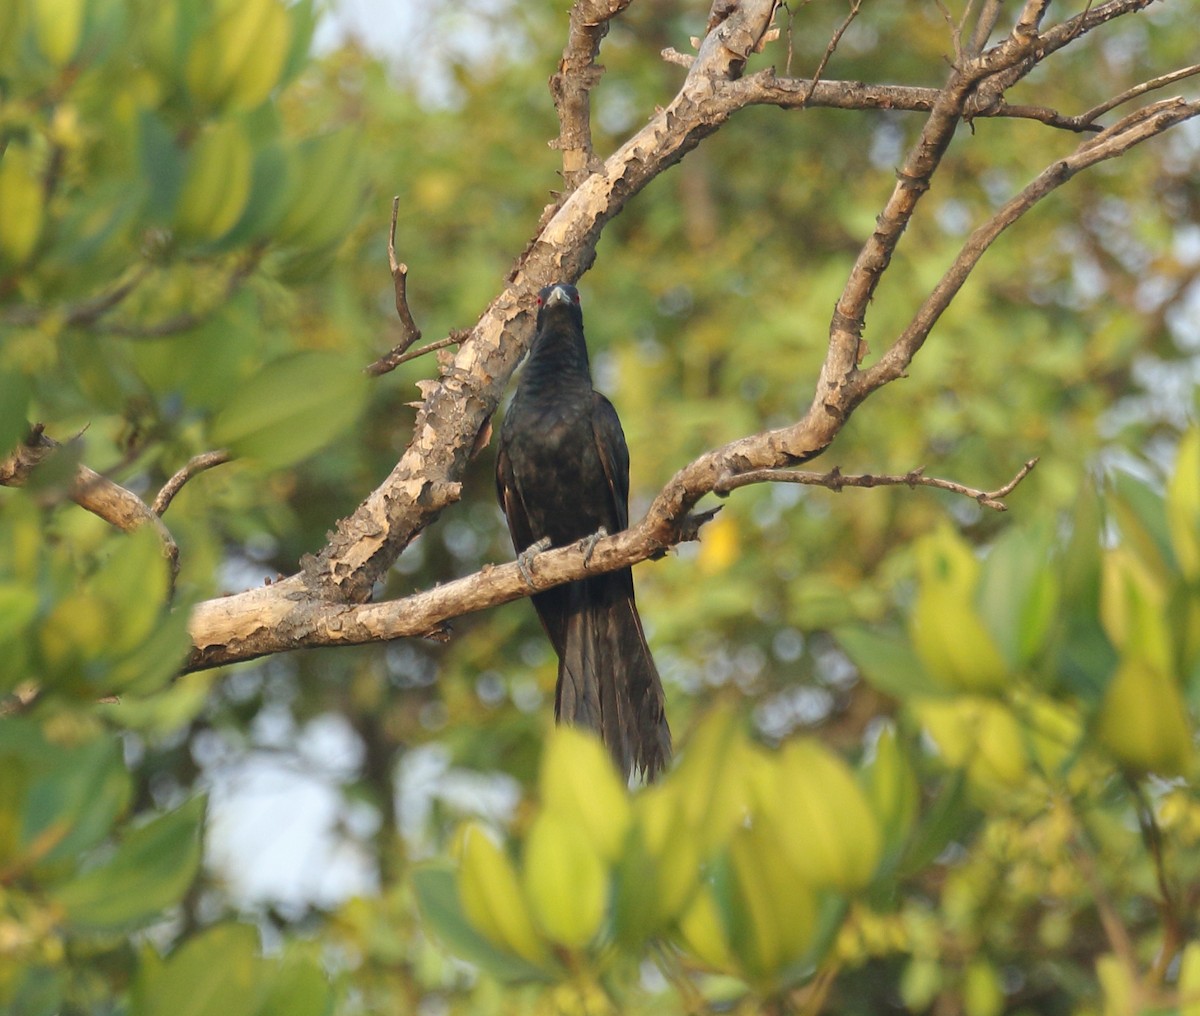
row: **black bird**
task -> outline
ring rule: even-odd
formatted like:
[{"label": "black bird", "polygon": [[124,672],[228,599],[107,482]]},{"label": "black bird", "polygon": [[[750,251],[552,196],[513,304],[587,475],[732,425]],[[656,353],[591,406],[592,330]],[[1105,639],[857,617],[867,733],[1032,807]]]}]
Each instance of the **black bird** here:
[{"label": "black bird", "polygon": [[[537,334],[501,429],[497,461],[497,490],[514,545],[523,563],[541,548],[566,546],[604,531],[611,535],[628,527],[629,455],[619,418],[609,400],[593,389],[578,292],[573,285],[561,283],[543,288],[538,297]],[[671,742],[661,682],[646,642],[635,603],[632,570],[627,568],[575,581],[535,594],[531,599],[559,658],[555,703],[556,720],[597,730],[626,778],[635,769],[651,781],[670,759]]]}]

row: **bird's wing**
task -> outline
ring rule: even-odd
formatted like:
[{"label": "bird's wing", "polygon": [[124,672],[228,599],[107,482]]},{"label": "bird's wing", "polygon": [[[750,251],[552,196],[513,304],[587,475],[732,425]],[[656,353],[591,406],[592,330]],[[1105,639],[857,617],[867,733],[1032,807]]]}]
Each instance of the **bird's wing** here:
[{"label": "bird's wing", "polygon": [[608,527],[610,533],[624,530],[628,525],[629,457],[627,443],[616,410],[605,396],[597,392],[592,392],[594,401],[592,419],[595,442],[610,494],[612,518],[616,525]]},{"label": "bird's wing", "polygon": [[498,498],[506,519],[509,531],[515,548],[521,553],[535,541],[531,528],[528,512],[517,483],[506,446],[502,441],[497,454],[496,477]]}]

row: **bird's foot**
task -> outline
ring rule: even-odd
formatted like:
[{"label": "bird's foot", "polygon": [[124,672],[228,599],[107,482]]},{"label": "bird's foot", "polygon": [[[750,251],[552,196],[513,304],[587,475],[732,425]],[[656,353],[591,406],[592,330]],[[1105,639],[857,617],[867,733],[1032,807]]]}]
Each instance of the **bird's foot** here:
[{"label": "bird's foot", "polygon": [[521,576],[530,588],[534,588],[532,568],[534,560],[538,554],[548,549],[552,543],[548,536],[535,542],[517,555],[516,562]]},{"label": "bird's foot", "polygon": [[596,546],[601,539],[609,535],[606,528],[601,526],[596,533],[584,538],[580,541],[580,545],[584,552],[584,563],[585,567],[589,567]]}]

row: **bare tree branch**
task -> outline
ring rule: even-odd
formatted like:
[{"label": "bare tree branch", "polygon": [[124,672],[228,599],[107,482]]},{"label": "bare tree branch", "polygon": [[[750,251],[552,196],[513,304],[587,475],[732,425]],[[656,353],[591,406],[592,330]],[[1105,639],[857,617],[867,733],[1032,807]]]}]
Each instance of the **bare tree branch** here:
[{"label": "bare tree branch", "polygon": [[204,308],[172,315],[150,324],[136,324],[130,321],[95,321],[91,326],[94,331],[134,339],[152,339],[168,337],[194,328],[208,320],[229,302],[258,266],[265,248],[260,244],[255,244],[229,273],[222,287],[220,295]]},{"label": "bare tree branch", "polygon": [[[1030,115],[1031,108],[1005,106],[1004,90],[1053,52],[1107,21],[1145,7],[1152,0],[1110,0],[1044,32],[1038,30],[1049,0],[1026,0],[1008,37],[986,50],[974,44],[999,5],[984,3],[970,52],[952,69],[944,88],[926,90],[836,82],[782,81],[765,71],[740,81],[745,64],[769,32],[776,0],[717,0],[704,38],[676,97],[602,163],[592,154],[587,98],[599,72],[593,61],[609,20],[627,4],[621,0],[578,0],[555,94],[569,195],[546,212],[536,234],[514,266],[507,287],[494,299],[436,380],[426,381],[411,443],[387,479],[336,530],[320,553],[303,561],[300,573],[268,587],[200,604],[192,611],[193,668],[216,665],[301,646],[370,641],[440,631],[447,618],[530,593],[517,565],[500,566],[393,603],[362,605],[407,543],[458,497],[466,464],[528,342],[534,293],[555,278],[574,281],[590,267],[601,231],[632,197],[740,109],[755,103],[921,109],[928,115],[919,138],[900,169],[898,182],[854,264],[830,325],[828,353],[810,407],[796,424],[742,438],[703,455],[674,475],[635,527],[599,541],[588,554],[580,546],[548,552],[535,560],[535,589],[658,556],[671,545],[693,536],[700,520],[691,510],[703,494],[740,485],[758,470],[764,479],[780,480],[778,470],[807,461],[826,448],[861,400],[902,372],[988,245],[1031,205],[1085,167],[1118,154],[1199,112],[1197,104],[1169,99],[1138,112],[1082,143],[1073,155],[1059,161],[976,232],[904,333],[869,369],[858,370],[866,308],[959,123],[976,115]],[[138,504],[104,515],[122,528],[163,522],[131,493],[116,487]],[[79,474],[73,495],[93,511],[98,484],[91,471]],[[392,241],[390,255],[399,304],[407,302]],[[174,320],[125,333],[160,334]],[[997,492],[965,492],[996,502],[1010,487]],[[1057,112],[1037,112],[1062,127]],[[418,356],[436,344],[397,357]]]},{"label": "bare tree branch", "polygon": [[[970,43],[970,49],[965,55],[973,57],[981,53],[986,46],[996,26],[1003,4],[1003,0],[985,0],[980,12]],[[964,14],[964,24],[967,19]]]},{"label": "bare tree branch", "polygon": [[722,84],[736,78],[769,25],[775,0],[743,0],[705,39],[677,97],[579,184],[546,221],[512,269],[510,285],[492,301],[455,357],[431,387],[415,422],[413,440],[392,473],[349,517],[340,521],[324,549],[303,561],[302,582],[320,599],[362,601],[411,539],[460,495],[460,480],[485,419],[493,412],[530,336],[531,314],[538,288],[556,279],[575,281],[591,265],[601,231],[635,193],[724,123],[734,107],[722,111],[711,103]]},{"label": "bare tree branch", "polygon": [[1027,461],[1008,483],[990,492],[969,487],[953,481],[924,475],[924,466],[918,467],[903,475],[843,474],[837,467],[825,473],[809,471],[782,469],[753,470],[730,476],[716,485],[714,493],[724,495],[737,488],[758,483],[791,483],[820,486],[839,493],[846,487],[872,488],[882,486],[925,486],[953,492],[976,500],[980,505],[1000,512],[1007,511],[1007,506],[1002,500],[1030,473],[1038,461],[1036,457]]},{"label": "bare tree branch", "polygon": [[[125,278],[106,291],[60,310],[63,319],[67,325],[90,325],[116,307],[135,291],[151,272],[148,264],[140,264],[125,273]],[[35,325],[52,312],[46,308],[34,306],[18,306],[7,311],[1,319],[5,325],[23,327]]]},{"label": "bare tree branch", "polygon": [[422,332],[414,322],[408,303],[406,286],[408,267],[396,258],[395,240],[400,200],[399,196],[394,196],[392,204],[389,236],[387,248],[389,267],[393,281],[395,297],[395,305],[402,332],[402,340],[395,347],[391,353],[398,355],[420,340]]},{"label": "bare tree branch", "polygon": [[[129,532],[144,526],[151,526],[162,544],[164,556],[170,561],[173,576],[178,570],[179,549],[173,537],[160,518],[137,495],[83,464],[77,466],[65,493],[73,502],[119,529]],[[36,425],[27,438],[16,450],[0,462],[0,486],[23,486],[34,470],[62,446],[46,435],[41,425]]]},{"label": "bare tree branch", "polygon": [[860,12],[862,0],[851,0],[850,9],[846,17],[835,31],[828,44],[811,79],[813,89],[821,79],[825,69],[843,35]]},{"label": "bare tree branch", "polygon": [[229,461],[232,456],[227,450],[215,450],[194,456],[164,484],[156,496],[151,506],[152,513],[161,517],[184,485],[192,478],[202,472]]},{"label": "bare tree branch", "polygon": [[1092,125],[1100,116],[1125,103],[1144,94],[1196,75],[1200,73],[1200,64],[1195,64],[1141,83],[1071,119],[1083,125]]},{"label": "bare tree branch", "polygon": [[[305,612],[302,624],[287,606],[304,593],[294,579],[200,604],[194,609],[188,626],[196,647],[185,669],[198,670],[294,648],[367,643],[442,631],[454,617],[501,605],[553,586],[661,556],[670,546],[697,538],[700,525],[715,514],[716,509],[692,515],[673,527],[664,543],[647,517],[632,530],[540,553],[533,558],[528,580],[518,564],[488,565],[476,573],[397,600],[365,605],[320,603]],[[929,486],[961,494],[999,512],[1007,509],[1002,501],[1031,471],[1037,460],[1028,461],[1009,482],[994,491],[982,491],[947,480],[924,476],[920,468],[900,476],[851,475],[768,469],[725,476],[713,487],[716,493],[726,493],[738,487],[761,482],[809,483],[837,491],[846,486],[871,487],[888,485]],[[245,628],[244,638],[231,645],[230,632]]]},{"label": "bare tree branch", "polygon": [[456,329],[447,336],[413,350],[407,350],[407,344],[400,344],[383,357],[369,365],[365,370],[370,376],[380,376],[393,370],[402,364],[430,353],[465,341],[471,334],[470,330]]},{"label": "bare tree branch", "polygon": [[557,72],[551,76],[549,83],[560,124],[559,137],[550,145],[561,150],[563,158],[563,181],[568,192],[574,190],[598,165],[594,154],[590,120],[590,91],[598,84],[605,68],[595,63],[602,40],[608,31],[610,21],[628,6],[631,0],[576,0],[570,12],[568,39]]},{"label": "bare tree branch", "polygon": [[1187,102],[1180,97],[1160,101],[1137,111],[1100,133],[1082,142],[1074,153],[1054,163],[969,236],[958,256],[918,311],[913,320],[897,340],[877,362],[854,378],[852,386],[859,398],[901,375],[984,253],[1001,233],[1047,195],[1084,169],[1102,161],[1120,156],[1136,145],[1158,135],[1175,125],[1200,114],[1200,101]]}]

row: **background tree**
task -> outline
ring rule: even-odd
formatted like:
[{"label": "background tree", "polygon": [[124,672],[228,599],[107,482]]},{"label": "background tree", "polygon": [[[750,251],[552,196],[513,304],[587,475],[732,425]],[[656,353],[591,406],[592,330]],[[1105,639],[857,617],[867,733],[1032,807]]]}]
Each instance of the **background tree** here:
[{"label": "background tree", "polygon": [[[307,5],[25,0],[0,12],[0,303],[4,482],[0,564],[0,677],[10,695],[0,733],[0,997],[13,1011],[292,1012],[563,1007],[698,1011],[732,1005],[876,1012],[887,1003],[973,1013],[1188,1007],[1199,988],[1196,758],[1199,451],[1181,432],[1195,413],[1196,139],[1189,123],[1144,149],[1136,146],[1200,111],[1156,91],[1194,74],[1188,5],[1111,0],[1100,5],[810,6],[577,3],[570,16],[540,3],[435,14],[414,52],[440,52],[439,69],[392,70],[353,45],[312,59]],[[583,286],[601,383],[621,409],[633,455],[636,527],[597,545],[594,567],[635,563],[692,534],[687,515],[707,492],[732,493],[702,539],[637,575],[683,755],[663,787],[626,798],[582,739],[546,736],[554,663],[526,605],[451,618],[528,593],[510,558],[492,494],[490,452],[470,459],[529,336],[531,296],[546,280],[577,277],[596,261]],[[328,779],[345,794],[336,818],[378,892],[275,906],[226,888],[202,794],[225,769],[272,751],[314,766],[308,745],[332,728],[353,753]],[[1011,497],[1018,525],[960,496],[905,490],[848,491],[826,470],[822,491],[761,474],[827,451],[828,465],[906,477],[918,465],[986,491],[1042,460]],[[539,583],[583,574],[582,553],[566,549],[538,560]],[[204,668],[306,645],[341,645],[228,672]],[[398,267],[389,279],[382,247],[393,193]],[[421,358],[414,325],[455,342]],[[509,852],[470,823],[487,805]]]}]

